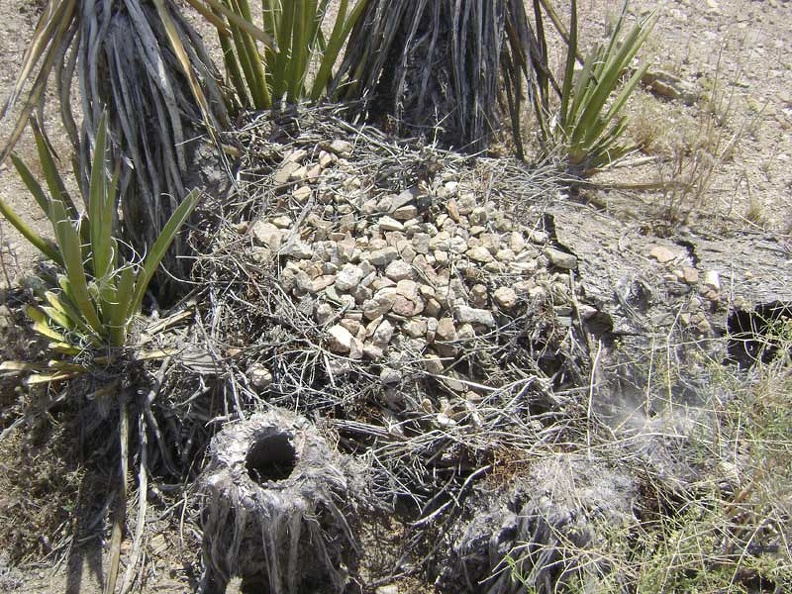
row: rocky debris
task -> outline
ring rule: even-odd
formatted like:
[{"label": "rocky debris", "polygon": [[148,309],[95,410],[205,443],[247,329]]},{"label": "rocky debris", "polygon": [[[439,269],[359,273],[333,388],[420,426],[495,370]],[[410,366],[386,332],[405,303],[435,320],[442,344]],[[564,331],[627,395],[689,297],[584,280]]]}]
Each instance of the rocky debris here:
[{"label": "rocky debris", "polygon": [[[572,253],[552,244],[551,234],[534,225],[529,227],[512,220],[491,201],[481,201],[472,187],[452,173],[438,177],[432,187],[416,185],[399,192],[364,187],[364,183],[345,160],[356,149],[352,143],[338,139],[287,152],[272,175],[274,184],[297,183],[290,191],[289,204],[268,212],[266,216],[241,228],[252,234],[257,264],[277,264],[280,287],[295,299],[311,298],[314,319],[322,330],[323,344],[333,354],[355,360],[386,361],[399,355],[392,350],[418,352],[436,373],[438,358],[457,356],[462,343],[493,332],[546,300],[571,312],[572,297],[568,272],[577,269],[579,259]],[[386,384],[395,383],[393,374],[388,373]],[[309,171],[318,173],[310,180]]]}]

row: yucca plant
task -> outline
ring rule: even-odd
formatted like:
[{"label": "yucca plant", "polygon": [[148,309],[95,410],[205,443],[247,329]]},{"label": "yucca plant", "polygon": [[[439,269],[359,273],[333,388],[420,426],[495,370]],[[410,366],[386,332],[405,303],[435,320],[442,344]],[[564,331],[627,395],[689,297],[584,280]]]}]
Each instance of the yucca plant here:
[{"label": "yucca plant", "polygon": [[[171,215],[188,193],[185,180],[200,173],[194,169],[192,155],[204,138],[217,143],[216,130],[227,125],[227,98],[221,86],[221,75],[213,65],[196,31],[191,27],[174,0],[47,0],[9,97],[0,115],[15,114],[16,124],[0,155],[0,163],[10,154],[34,111],[42,105],[51,77],[57,84],[63,123],[78,157],[81,184],[86,185],[100,116],[106,108],[110,147],[116,160],[123,160],[132,166],[124,168],[118,181],[122,219],[119,231],[124,241],[141,253],[150,250]],[[184,257],[189,249],[178,240],[164,262],[171,275],[184,277],[189,274]],[[75,87],[79,88],[80,110],[75,110],[71,100]],[[170,276],[160,274],[158,284],[170,283]],[[160,291],[160,297],[172,298],[176,291]],[[81,125],[76,124],[73,112],[80,111]],[[218,151],[217,162],[222,166],[225,157]],[[191,1],[203,6],[202,0]]]},{"label": "yucca plant", "polygon": [[[104,114],[100,120],[85,201],[88,211],[80,215],[56,167],[52,152],[38,127],[34,125],[33,130],[45,179],[46,191],[22,160],[12,153],[11,159],[20,176],[52,226],[54,241],[47,240],[36,233],[7,205],[0,200],[0,212],[29,241],[56,264],[57,274],[48,287],[41,290],[41,304],[27,308],[37,332],[51,341],[48,347],[55,353],[76,358],[89,349],[102,352],[99,363],[106,364],[129,343],[130,326],[140,312],[145,294],[155,271],[181,227],[198,202],[199,193],[193,192],[179,205],[146,255],[140,260],[124,260],[115,233],[117,226],[117,194],[120,167],[116,166],[113,173],[107,149],[107,120]],[[28,380],[33,383],[65,379],[91,370],[88,365],[74,361],[58,360],[48,364],[49,371],[34,374]],[[5,363],[0,369],[21,371],[40,368],[33,364]]]},{"label": "yucca plant", "polygon": [[[261,28],[256,27],[248,0],[222,0],[222,10],[212,3],[213,14],[219,22],[218,30],[228,76],[243,107],[261,109],[279,108],[285,103],[292,104],[302,100],[317,101],[322,97],[333,77],[333,68],[346,40],[368,0],[359,0],[351,6],[350,0],[339,0],[337,13],[331,33],[326,37],[321,27],[328,15],[329,0],[261,0]],[[259,50],[258,41],[266,41],[263,51]]]},{"label": "yucca plant", "polygon": [[571,173],[586,175],[608,166],[634,148],[622,139],[627,123],[624,107],[647,70],[649,62],[645,61],[623,82],[630,72],[631,63],[651,31],[655,21],[655,13],[635,24],[626,36],[622,35],[627,6],[625,2],[607,43],[596,47],[586,56],[580,71],[575,73],[578,51],[577,1],[572,0],[565,69],[558,114],[549,121],[544,107],[537,110],[546,152],[560,152]]}]

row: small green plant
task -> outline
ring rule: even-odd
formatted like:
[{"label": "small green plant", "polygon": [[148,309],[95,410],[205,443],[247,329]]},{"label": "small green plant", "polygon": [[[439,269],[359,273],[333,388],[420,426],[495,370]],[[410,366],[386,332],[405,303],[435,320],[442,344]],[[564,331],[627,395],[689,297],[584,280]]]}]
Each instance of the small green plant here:
[{"label": "small green plant", "polygon": [[[625,2],[621,13],[614,25],[607,44],[595,47],[585,58],[581,70],[575,74],[578,51],[577,1],[571,1],[571,17],[568,35],[565,69],[560,95],[560,106],[556,115],[550,120],[547,103],[535,106],[546,155],[561,154],[571,172],[581,175],[588,175],[609,165],[634,148],[622,139],[627,123],[624,108],[650,64],[646,61],[632,73],[625,83],[621,84],[635,56],[646,40],[655,22],[654,14],[635,24],[626,36],[622,37],[627,6]],[[543,97],[548,95],[548,80],[544,79]]]},{"label": "small green plant", "polygon": [[[214,14],[221,22],[230,34],[224,34],[224,29],[218,26],[226,69],[240,101],[244,106],[265,109],[280,106],[283,102],[294,103],[302,99],[318,100],[326,90],[333,76],[333,67],[343,46],[368,0],[360,0],[350,9],[350,0],[340,0],[332,32],[326,39],[322,29],[322,24],[328,13],[329,0],[262,0],[262,30],[255,27],[248,0],[223,0],[223,9],[214,8]],[[263,39],[275,41],[266,45],[263,54],[258,51],[257,42]],[[308,78],[313,68],[314,74],[309,85]],[[263,37],[254,33],[263,30]]]},{"label": "small green plant", "polygon": [[[17,155],[12,155],[12,161],[23,181],[52,225],[54,241],[43,238],[34,231],[7,205],[0,200],[0,213],[32,244],[57,265],[58,271],[40,291],[41,304],[28,307],[28,313],[38,333],[51,340],[49,348],[54,352],[76,358],[87,349],[117,349],[127,346],[131,323],[139,313],[150,280],[180,228],[197,204],[199,194],[193,191],[173,213],[162,232],[142,261],[125,261],[121,258],[118,241],[115,236],[119,166],[111,176],[106,146],[107,132],[106,117],[102,115],[97,136],[85,203],[88,210],[81,217],[57,169],[54,157],[41,131],[34,125],[33,130],[47,186],[47,192]],[[59,361],[48,364],[52,372],[32,375],[30,381],[39,382],[72,377],[89,370],[83,363]],[[6,362],[0,368],[8,370],[36,369],[35,365]]]}]

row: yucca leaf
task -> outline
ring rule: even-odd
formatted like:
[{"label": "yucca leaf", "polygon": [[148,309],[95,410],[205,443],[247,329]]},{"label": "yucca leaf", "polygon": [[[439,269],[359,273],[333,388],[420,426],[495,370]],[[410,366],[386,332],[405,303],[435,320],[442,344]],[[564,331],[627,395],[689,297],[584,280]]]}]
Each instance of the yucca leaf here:
[{"label": "yucca leaf", "polygon": [[84,321],[77,310],[71,304],[68,299],[62,299],[52,291],[44,291],[44,299],[49,303],[51,307],[60,312],[62,315],[67,317],[69,321],[69,325],[63,325],[63,327],[69,329],[76,328],[82,335],[94,337],[93,332],[89,326]]},{"label": "yucca leaf", "polygon": [[41,59],[41,64],[32,84],[26,100],[20,112],[15,125],[0,155],[0,163],[3,163],[13,149],[23,132],[33,112],[40,103],[47,85],[50,73],[61,49],[61,44],[73,21],[76,12],[77,0],[54,0],[47,10],[43,12],[37,24],[33,40],[26,51],[20,73],[16,79],[11,93],[0,114],[1,120],[16,102],[24,87],[28,83],[33,72]]},{"label": "yucca leaf", "polygon": [[85,370],[80,371],[58,371],[48,374],[35,374],[30,376],[24,380],[24,383],[29,386],[41,385],[42,384],[56,383],[75,378],[85,372]]},{"label": "yucca leaf", "polygon": [[12,360],[0,362],[0,372],[13,372],[11,373],[30,371],[40,371],[46,369],[46,365],[40,363],[24,361],[17,361]]},{"label": "yucca leaf", "polygon": [[72,221],[68,219],[64,205],[60,200],[53,200],[51,204],[51,219],[56,221],[56,232],[58,245],[63,256],[64,265],[72,293],[73,304],[91,328],[99,335],[103,334],[102,324],[90,295],[87,278],[82,257],[82,247],[79,235]]},{"label": "yucca leaf", "polygon": [[574,69],[576,61],[577,47],[577,4],[576,0],[571,0],[571,10],[569,36],[564,79],[562,89],[560,115],[560,124],[563,129],[567,121],[568,109],[574,76]]},{"label": "yucca leaf", "polygon": [[123,346],[126,342],[128,326],[136,312],[131,310],[132,303],[134,298],[134,288],[137,275],[134,266],[126,265],[116,273],[113,283],[115,288],[113,302],[106,304],[107,308],[106,322],[109,327],[111,344],[115,346]]},{"label": "yucca leaf", "polygon": [[36,332],[49,339],[60,342],[66,342],[65,338],[62,334],[51,328],[48,322],[48,318],[45,313],[35,306],[28,305],[25,309],[27,315],[33,323],[33,328]]},{"label": "yucca leaf", "polygon": [[79,213],[68,192],[61,176],[51,148],[47,139],[41,130],[35,118],[31,118],[30,122],[37,148],[38,157],[44,174],[44,179],[48,187],[50,193],[51,199],[57,199],[62,201],[66,207],[69,217],[73,220],[79,219]]},{"label": "yucca leaf", "polygon": [[136,280],[133,295],[127,315],[132,316],[140,310],[149,283],[166,252],[182,226],[197,205],[201,197],[199,191],[193,190],[176,209],[171,216],[148,253]]},{"label": "yucca leaf", "polygon": [[[229,23],[233,26],[239,29],[254,39],[261,42],[268,47],[277,48],[276,41],[269,35],[254,25],[249,15],[249,9],[247,17],[241,16],[239,12],[229,8],[219,0],[205,0],[212,10],[228,19]],[[191,5],[195,6],[199,4],[200,0],[187,0]],[[205,8],[202,13],[206,12]]]},{"label": "yucca leaf", "polygon": [[44,256],[61,265],[64,264],[56,245],[52,242],[42,237],[37,233],[21,219],[13,209],[0,198],[0,213],[11,225],[15,227],[26,240],[40,251]]},{"label": "yucca leaf", "polygon": [[98,127],[95,142],[93,159],[90,175],[88,198],[88,221],[90,232],[90,245],[94,276],[99,279],[103,279],[108,275],[112,265],[113,253],[112,245],[114,226],[115,196],[110,194],[108,186],[108,180],[106,152],[106,142],[107,120],[106,114],[102,114]]}]

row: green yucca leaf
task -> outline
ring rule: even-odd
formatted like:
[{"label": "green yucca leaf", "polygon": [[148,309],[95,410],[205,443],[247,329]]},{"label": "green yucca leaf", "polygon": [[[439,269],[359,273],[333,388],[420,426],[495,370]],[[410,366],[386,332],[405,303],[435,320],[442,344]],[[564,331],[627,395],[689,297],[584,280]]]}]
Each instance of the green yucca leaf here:
[{"label": "green yucca leaf", "polygon": [[30,121],[36,145],[39,159],[44,175],[44,179],[48,187],[50,193],[51,199],[61,200],[64,204],[71,219],[75,220],[79,219],[79,213],[68,192],[59,172],[54,156],[54,152],[48,142],[34,117]]},{"label": "green yucca leaf", "polygon": [[103,335],[103,328],[88,287],[88,281],[82,256],[82,247],[80,238],[73,221],[69,220],[63,203],[59,200],[53,200],[50,209],[50,219],[55,222],[57,240],[63,259],[69,286],[72,292],[71,296],[75,307],[91,328],[99,335]]},{"label": "green yucca leaf", "polygon": [[0,198],[0,213],[9,223],[13,225],[28,242],[35,247],[46,257],[61,265],[63,264],[60,254],[55,244],[39,235],[18,216],[16,212]]},{"label": "green yucca leaf", "polygon": [[173,213],[164,227],[158,238],[148,253],[136,280],[133,294],[127,316],[136,314],[140,309],[149,283],[166,252],[181,227],[197,205],[200,199],[200,193],[193,190],[183,201]]},{"label": "green yucca leaf", "polygon": [[110,272],[113,261],[113,233],[115,213],[115,194],[110,192],[108,185],[106,150],[106,141],[107,121],[106,114],[103,114],[98,125],[88,191],[88,224],[90,231],[90,245],[94,276],[100,279],[105,278]]},{"label": "green yucca leaf", "polygon": [[36,332],[49,339],[58,342],[66,342],[66,338],[60,333],[55,330],[49,325],[47,315],[40,309],[34,306],[30,305],[25,308],[26,313],[33,323],[33,327]]}]

